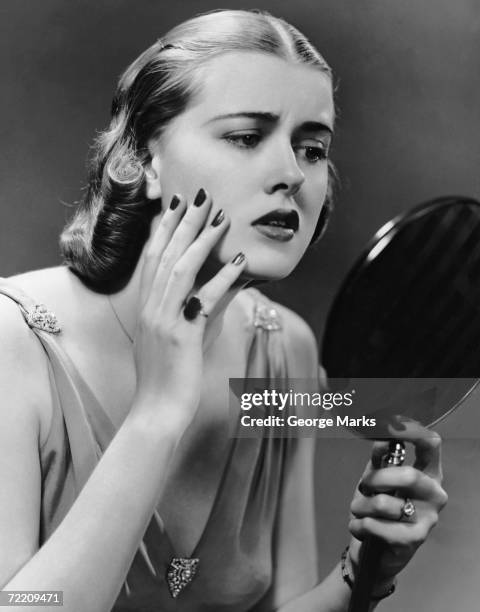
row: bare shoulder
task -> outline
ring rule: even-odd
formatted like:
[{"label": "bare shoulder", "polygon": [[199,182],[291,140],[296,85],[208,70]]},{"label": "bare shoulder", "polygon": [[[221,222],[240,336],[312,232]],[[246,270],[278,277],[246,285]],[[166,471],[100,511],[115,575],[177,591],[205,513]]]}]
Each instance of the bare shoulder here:
[{"label": "bare shoulder", "polygon": [[[70,359],[86,382],[92,387],[101,401],[105,402],[104,394],[111,396],[110,385],[104,389],[111,378],[112,371],[118,363],[116,352],[111,349],[110,330],[115,323],[112,319],[105,296],[91,291],[64,265],[27,272],[5,279],[24,293],[36,303],[45,305],[48,310],[54,313],[62,330],[55,338],[58,349]],[[47,391],[51,391],[48,373],[48,363],[39,341],[22,320],[21,312],[17,316],[19,323],[15,329],[24,335],[23,341],[17,340],[21,344],[30,341],[29,363],[23,363],[22,368],[27,380],[33,378],[32,382],[36,395],[41,397],[41,418],[43,435],[50,430],[51,416],[51,402],[46,402]],[[12,351],[16,341],[12,338],[10,343]],[[27,377],[27,365],[31,370],[31,374]],[[26,352],[27,346],[21,350]],[[46,407],[50,406],[50,413]]]},{"label": "bare shoulder", "polygon": [[[52,394],[47,357],[40,341],[26,323],[18,306],[14,301],[4,295],[0,295],[0,397],[9,397],[9,416],[17,420],[21,417],[36,424],[40,445],[45,441],[49,433],[52,417]],[[12,276],[6,279],[12,285],[24,293],[38,304],[43,304],[56,314],[61,323],[77,309],[73,308],[74,282],[64,265],[50,268],[35,270]],[[3,413],[0,418],[5,419],[7,415]]]},{"label": "bare shoulder", "polygon": [[40,358],[41,363],[45,362],[44,352],[39,342],[25,320],[18,305],[10,298],[0,293],[0,362],[2,369],[7,366],[10,361],[17,361],[17,367],[25,370]]},{"label": "bare shoulder", "polygon": [[89,345],[93,348],[95,344],[94,340],[98,337],[104,327],[105,297],[88,289],[65,265],[51,268],[37,270],[11,277],[7,280],[19,288],[37,303],[43,304],[56,315],[61,329],[69,332],[60,334],[57,339],[62,348],[72,357],[71,352],[73,345],[82,345],[82,350],[88,351]]},{"label": "bare shoulder", "polygon": [[51,419],[52,406],[48,367],[44,351],[39,341],[26,323],[18,306],[13,300],[0,294],[0,397],[4,398],[0,406],[0,418],[3,426],[11,427],[13,423],[22,423],[22,428],[35,429],[40,445],[48,432]]},{"label": "bare shoulder", "polygon": [[68,270],[65,266],[59,266],[55,267],[30,271],[10,277],[7,280],[20,289],[37,302],[45,304],[49,310],[53,310],[57,315],[61,315],[65,311],[71,310],[72,304],[74,300],[78,300],[79,290],[87,294],[82,285]]}]

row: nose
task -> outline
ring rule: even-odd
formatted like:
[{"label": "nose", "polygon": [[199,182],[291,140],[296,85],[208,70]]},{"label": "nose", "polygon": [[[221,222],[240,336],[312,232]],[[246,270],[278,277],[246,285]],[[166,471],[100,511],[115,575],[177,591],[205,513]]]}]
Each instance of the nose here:
[{"label": "nose", "polygon": [[299,167],[295,153],[290,142],[273,147],[269,153],[265,186],[265,193],[272,194],[278,191],[283,191],[286,196],[292,196],[296,194],[305,180],[305,176]]}]

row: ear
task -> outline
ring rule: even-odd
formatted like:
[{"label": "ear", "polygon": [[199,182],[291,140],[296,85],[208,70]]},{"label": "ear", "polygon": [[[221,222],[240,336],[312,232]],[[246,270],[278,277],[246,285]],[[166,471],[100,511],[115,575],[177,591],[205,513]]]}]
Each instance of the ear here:
[{"label": "ear", "polygon": [[159,156],[157,155],[153,155],[144,167],[146,182],[146,196],[148,199],[155,200],[161,198],[160,170],[161,166]]}]

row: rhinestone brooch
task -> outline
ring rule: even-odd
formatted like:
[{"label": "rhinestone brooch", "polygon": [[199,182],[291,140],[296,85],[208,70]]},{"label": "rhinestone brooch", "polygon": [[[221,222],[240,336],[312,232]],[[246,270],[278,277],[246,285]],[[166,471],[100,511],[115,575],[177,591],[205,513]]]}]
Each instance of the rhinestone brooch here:
[{"label": "rhinestone brooch", "polygon": [[58,324],[56,315],[52,312],[48,311],[45,305],[41,304],[37,304],[27,310],[26,311],[25,317],[27,324],[32,328],[36,328],[51,333],[56,334],[62,330]]},{"label": "rhinestone brooch", "polygon": [[196,574],[199,563],[199,558],[173,558],[167,569],[167,582],[172,598],[176,598],[185,587],[192,581]]},{"label": "rhinestone brooch", "polygon": [[253,323],[255,327],[260,327],[265,330],[270,331],[274,331],[281,330],[282,327],[279,315],[277,309],[260,304],[255,307],[254,319]]}]

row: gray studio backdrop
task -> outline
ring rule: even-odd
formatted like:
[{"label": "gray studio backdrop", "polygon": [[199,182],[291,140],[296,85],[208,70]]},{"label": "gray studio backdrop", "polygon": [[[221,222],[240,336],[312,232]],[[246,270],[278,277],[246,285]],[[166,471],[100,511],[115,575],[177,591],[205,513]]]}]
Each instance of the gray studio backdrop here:
[{"label": "gray studio backdrop", "polygon": [[[3,0],[0,4],[1,85],[0,110],[1,191],[0,202],[0,276],[8,276],[25,270],[59,264],[57,236],[85,182],[84,163],[93,134],[106,124],[115,80],[127,63],[171,26],[197,12],[218,8],[264,8],[296,24],[319,47],[336,73],[339,114],[333,155],[342,179],[335,216],[323,244],[310,252],[290,280],[267,287],[268,294],[304,315],[321,339],[325,315],[335,290],[367,239],[388,219],[419,202],[438,195],[463,194],[479,198],[480,6],[476,0],[323,0],[237,2],[185,1],[177,4],[155,0],[66,1],[62,0]],[[398,594],[382,604],[382,609],[399,612],[409,609],[425,612],[476,611],[480,594],[480,542],[478,470],[480,466],[479,419],[476,415],[479,395],[474,393],[464,408],[438,429],[445,437],[445,484],[451,500],[429,542],[401,578]],[[367,442],[353,441],[345,447],[334,441],[322,444],[318,455],[320,512],[318,536],[322,550],[322,572],[336,562],[347,538],[348,503],[369,451]],[[464,432],[464,440],[449,440],[451,432]],[[323,484],[334,479],[335,487]]]}]

